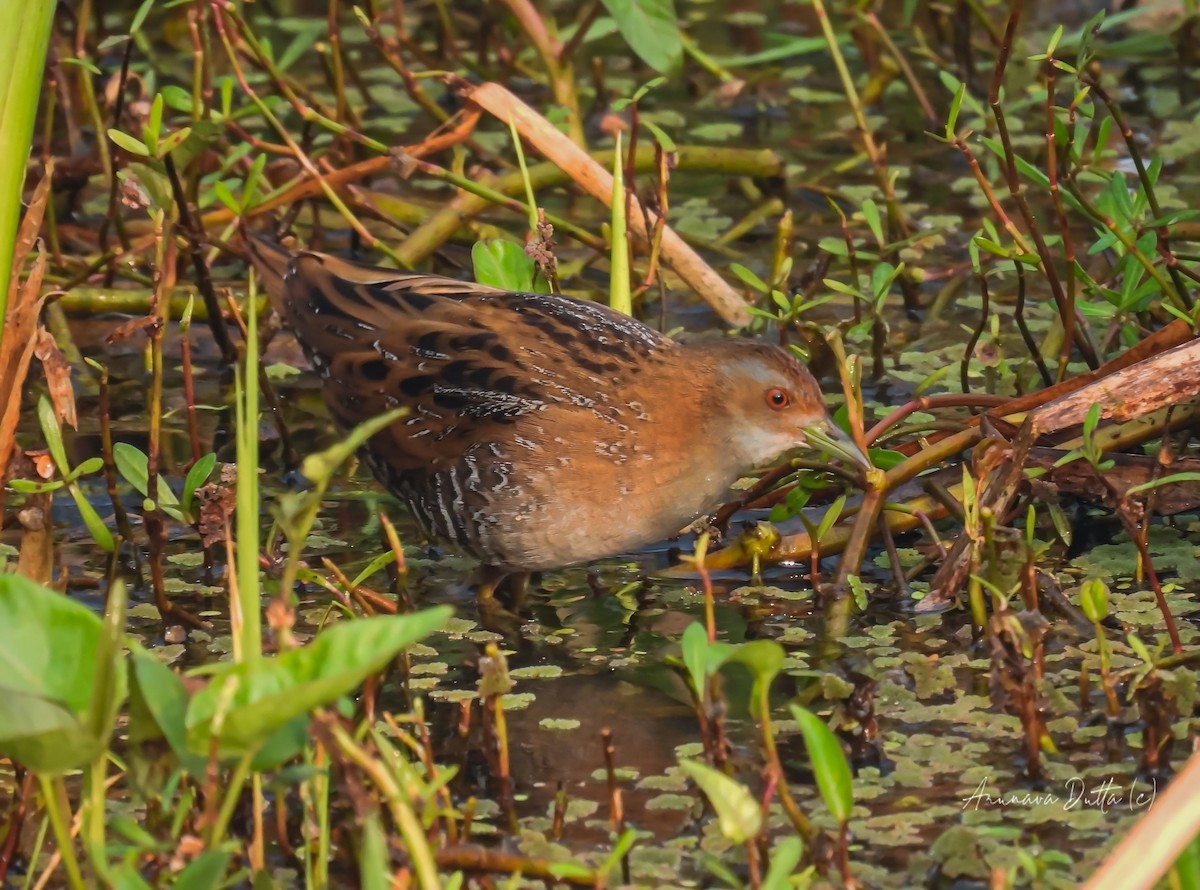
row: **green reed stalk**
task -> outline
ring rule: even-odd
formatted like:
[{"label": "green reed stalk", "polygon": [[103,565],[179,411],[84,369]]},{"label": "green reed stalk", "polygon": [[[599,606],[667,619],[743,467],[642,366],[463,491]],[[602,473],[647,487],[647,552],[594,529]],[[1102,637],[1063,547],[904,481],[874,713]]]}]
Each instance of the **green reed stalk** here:
[{"label": "green reed stalk", "polygon": [[5,316],[16,235],[18,230],[25,173],[35,121],[53,14],[56,4],[53,0],[0,0],[0,19],[7,24],[0,32],[0,322]]},{"label": "green reed stalk", "polygon": [[237,607],[234,613],[239,619],[234,631],[234,655],[237,660],[250,661],[259,658],[262,650],[259,569],[259,511],[260,504],[258,482],[259,455],[258,438],[259,398],[259,362],[255,279],[252,274],[246,307],[246,337],[244,367],[238,369],[236,453],[237,457],[236,516]]},{"label": "green reed stalk", "polygon": [[611,211],[610,307],[627,315],[632,315],[632,303],[629,272],[629,246],[626,215],[627,199],[624,178],[624,166],[622,152],[622,134],[618,130],[613,157],[613,193]]}]

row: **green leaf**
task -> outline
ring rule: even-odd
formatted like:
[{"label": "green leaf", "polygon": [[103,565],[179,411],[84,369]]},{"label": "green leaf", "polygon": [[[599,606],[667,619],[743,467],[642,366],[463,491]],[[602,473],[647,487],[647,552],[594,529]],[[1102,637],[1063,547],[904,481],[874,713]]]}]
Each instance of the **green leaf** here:
[{"label": "green leaf", "polygon": [[319,487],[327,485],[336,469],[340,466],[371,437],[408,413],[408,409],[401,407],[361,423],[340,442],[321,452],[308,455],[301,464],[301,472],[310,482]]},{"label": "green leaf", "polygon": [[86,475],[94,474],[100,471],[104,465],[104,461],[102,457],[96,456],[85,460],[72,470],[69,476],[69,480],[74,480]]},{"label": "green leaf", "polygon": [[0,574],[0,753],[12,757],[41,774],[52,775],[80,767],[104,749],[105,742],[90,734],[85,718],[92,698],[102,622],[91,610],[20,575]]},{"label": "green leaf", "polygon": [[[845,257],[849,256],[849,249],[844,239],[828,236],[820,239],[818,243],[819,249],[835,256]],[[830,279],[825,279],[825,282],[828,286]]]},{"label": "green leaf", "polygon": [[392,871],[387,841],[377,811],[372,811],[363,817],[358,854],[358,870],[361,890],[389,890],[392,886]]},{"label": "green leaf", "polygon": [[216,453],[210,453],[201,457],[189,470],[184,481],[181,505],[182,512],[189,518],[192,514],[192,507],[196,490],[206,483],[216,464]]},{"label": "green leaf", "polygon": [[160,92],[167,107],[180,112],[191,114],[193,110],[193,97],[192,93],[179,86],[171,84],[161,87]]},{"label": "green leaf", "polygon": [[1109,591],[1104,581],[1098,578],[1087,578],[1081,586],[1080,593],[1081,607],[1087,619],[1095,624],[1103,620],[1108,615],[1108,601]]},{"label": "green leaf", "polygon": [[[621,861],[628,854],[635,844],[638,838],[638,832],[631,828],[626,828],[614,844],[604,862],[597,871],[595,875],[612,875]],[[595,882],[602,885],[600,881]]]},{"label": "green leaf", "polygon": [[321,632],[309,645],[280,653],[273,657],[223,665],[204,689],[194,695],[189,705],[186,720],[189,750],[206,755],[213,735],[219,737],[221,756],[239,756],[260,747],[272,734],[291,721],[350,692],[369,676],[379,671],[398,653],[443,625],[453,612],[449,607],[441,606],[415,613],[347,621]]},{"label": "green leaf", "polygon": [[680,67],[683,51],[673,0],[602,0],[603,4],[615,21],[619,31],[630,47],[644,63],[660,73],[671,73]]},{"label": "green leaf", "polygon": [[150,832],[132,815],[125,813],[109,814],[106,820],[107,826],[113,834],[131,842],[146,852],[169,851],[173,849],[174,845],[167,845],[160,841]]},{"label": "green leaf", "polygon": [[798,836],[790,835],[780,840],[771,850],[769,868],[760,885],[760,890],[789,890],[792,886],[790,879],[801,859],[804,849],[803,841]]},{"label": "green leaf", "polygon": [[36,482],[32,480],[16,478],[8,481],[8,487],[17,492],[35,494],[55,491],[67,485],[65,481],[60,479],[47,482]]},{"label": "green leaf", "polygon": [[653,122],[644,118],[640,120],[641,126],[645,127],[654,137],[656,141],[663,151],[669,153],[677,152],[677,145],[670,135],[666,133],[663,129]]},{"label": "green leaf", "polygon": [[1200,890],[1200,836],[1197,836],[1181,851],[1171,870],[1168,885],[1183,890]]},{"label": "green leaf", "polygon": [[767,293],[770,289],[766,283],[755,273],[745,266],[739,263],[732,263],[730,267],[730,271],[745,284],[757,291],[761,293]]},{"label": "green leaf", "polygon": [[110,139],[114,144],[132,154],[142,157],[150,157],[150,151],[142,141],[121,131],[111,128],[107,131]]},{"label": "green leaf", "polygon": [[125,699],[128,690],[124,646],[125,621],[128,598],[125,583],[118,579],[110,585],[95,658],[95,674],[86,719],[92,737],[99,742],[106,744],[111,735],[119,710]]},{"label": "green leaf", "polygon": [[[535,280],[538,267],[519,244],[499,239],[490,239],[474,243],[472,250],[472,258],[475,278],[480,283],[510,291],[524,293],[537,292]],[[546,292],[544,286],[540,292]]]},{"label": "green leaf", "polygon": [[159,144],[157,153],[159,157],[164,157],[173,151],[185,142],[190,136],[192,132],[191,127],[184,127],[167,135]]},{"label": "green leaf", "polygon": [[868,225],[877,243],[882,246],[885,242],[881,220],[878,207],[873,200],[867,199],[861,208],[864,218]]},{"label": "green leaf", "polygon": [[240,215],[242,211],[240,204],[234,196],[225,182],[219,180],[213,183],[213,189],[215,194],[218,199],[228,210],[236,215]]},{"label": "green leaf", "polygon": [[206,758],[192,754],[188,749],[185,719],[190,697],[180,677],[169,667],[152,655],[144,651],[138,651],[131,656],[131,670],[129,724],[129,740],[131,745],[164,737],[184,768],[194,775],[203,775],[207,764]]},{"label": "green leaf", "polygon": [[311,20],[306,22],[301,18],[296,23],[298,27],[298,31],[285,49],[280,53],[276,64],[282,71],[291,67],[310,51],[320,37],[327,32],[327,23],[322,19]]},{"label": "green leaf", "polygon": [[822,283],[828,288],[833,291],[854,297],[858,299],[864,299],[861,293],[853,287],[831,278],[825,278]]},{"label": "green leaf", "polygon": [[227,850],[214,849],[204,851],[187,865],[175,878],[171,885],[174,890],[208,890],[221,886],[221,880],[228,868],[232,854]]},{"label": "green leaf", "polygon": [[1129,487],[1126,491],[1126,497],[1142,493],[1161,486],[1189,482],[1200,482],[1200,472],[1190,471],[1172,474],[1150,481]]},{"label": "green leaf", "polygon": [[751,672],[757,680],[769,684],[783,668],[785,657],[783,647],[773,640],[755,640],[735,645],[727,660],[732,663],[744,664]]},{"label": "green leaf", "polygon": [[143,0],[131,21],[128,33],[131,35],[137,32],[141,27],[154,4],[156,0]]},{"label": "green leaf", "polygon": [[699,700],[703,701],[707,675],[707,652],[709,644],[705,628],[700,622],[694,622],[685,629],[681,639],[682,658],[694,691]]},{"label": "green leaf", "polygon": [[849,765],[837,737],[819,717],[808,710],[793,704],[790,709],[793,717],[799,725],[809,754],[817,784],[827,808],[839,823],[844,825],[849,820],[853,806],[852,776]]},{"label": "green leaf", "polygon": [[75,483],[70,483],[67,487],[75,502],[85,526],[96,543],[106,552],[112,553],[116,547],[112,534],[94,508]]},{"label": "green leaf", "polygon": [[[148,497],[148,459],[146,455],[130,443],[118,442],[113,445],[113,455],[118,473],[142,495]],[[157,478],[157,502],[165,508],[169,506],[178,506],[178,499],[160,474]]]},{"label": "green leaf", "polygon": [[143,130],[144,142],[154,155],[161,156],[158,150],[162,126],[163,99],[160,93],[153,98],[149,115]]},{"label": "green leaf", "polygon": [[67,458],[58,417],[51,402],[45,395],[41,395],[38,400],[37,409],[38,420],[45,440],[56,467],[60,475],[66,478],[70,472],[70,468]]},{"label": "green leaf", "polygon": [[114,890],[154,890],[139,873],[134,865],[127,863],[121,863],[111,869],[110,873]]},{"label": "green leaf", "polygon": [[760,720],[769,720],[769,714],[761,711],[769,710],[768,699],[770,687],[774,679],[782,669],[786,658],[782,645],[772,640],[755,640],[736,645],[729,657],[729,661],[743,664],[750,670],[754,678],[752,713]]},{"label": "green leaf", "polygon": [[680,759],[680,766],[703,791],[713,807],[723,836],[732,843],[741,844],[757,836],[762,828],[762,812],[758,803],[747,787],[721,772],[698,761]]},{"label": "green leaf", "polygon": [[[720,57],[716,60],[727,69],[733,69],[751,66],[769,62],[777,62],[796,56],[827,52],[828,44],[824,37],[801,36],[789,39],[785,42],[754,53],[736,54]],[[840,34],[837,39],[839,44],[846,45],[851,40],[848,34]]]},{"label": "green leaf", "polygon": [[1129,633],[1126,637],[1127,644],[1138,656],[1142,661],[1148,665],[1152,665],[1155,660],[1141,639],[1135,633]]},{"label": "green leaf", "polygon": [[847,501],[847,497],[844,493],[836,499],[829,507],[824,514],[816,529],[815,540],[820,542],[839,519]]}]

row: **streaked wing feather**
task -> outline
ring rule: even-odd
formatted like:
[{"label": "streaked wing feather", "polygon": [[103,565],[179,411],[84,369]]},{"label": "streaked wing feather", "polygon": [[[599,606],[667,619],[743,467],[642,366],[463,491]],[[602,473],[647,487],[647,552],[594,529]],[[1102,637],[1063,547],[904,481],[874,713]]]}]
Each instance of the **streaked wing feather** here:
[{"label": "streaked wing feather", "polygon": [[671,341],[602,306],[553,295],[511,294],[497,289],[436,276],[352,265],[320,254],[302,253],[296,257],[285,277],[287,319],[325,383],[325,398],[337,423],[346,428],[403,404],[411,413],[376,438],[375,448],[396,470],[433,472],[455,465],[472,446],[512,435],[512,424],[555,405],[590,406],[593,400],[587,393],[605,392],[627,363],[640,362]]}]

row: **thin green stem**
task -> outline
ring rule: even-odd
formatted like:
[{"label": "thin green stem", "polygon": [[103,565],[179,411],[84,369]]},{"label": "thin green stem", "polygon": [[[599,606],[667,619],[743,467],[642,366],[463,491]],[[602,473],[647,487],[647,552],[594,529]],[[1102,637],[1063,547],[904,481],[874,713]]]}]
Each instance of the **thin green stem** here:
[{"label": "thin green stem", "polygon": [[[251,311],[246,318],[247,332],[245,347],[244,371],[241,375],[242,392],[238,404],[237,450],[238,468],[236,488],[237,592],[239,627],[234,628],[235,660],[250,661],[260,658],[262,649],[259,571],[259,496],[258,468],[259,368],[257,312]],[[249,297],[252,306],[256,296],[255,278],[251,276]]]},{"label": "thin green stem", "polygon": [[49,817],[59,853],[65,867],[70,885],[75,890],[83,890],[86,886],[83,880],[68,822],[69,806],[65,785],[61,776],[53,779],[39,773],[38,780],[46,811]]},{"label": "thin green stem", "polygon": [[206,839],[206,849],[215,850],[222,842],[246,781],[250,774],[251,763],[256,751],[252,750],[243,755],[238,762],[230,779],[216,819],[209,827]]}]

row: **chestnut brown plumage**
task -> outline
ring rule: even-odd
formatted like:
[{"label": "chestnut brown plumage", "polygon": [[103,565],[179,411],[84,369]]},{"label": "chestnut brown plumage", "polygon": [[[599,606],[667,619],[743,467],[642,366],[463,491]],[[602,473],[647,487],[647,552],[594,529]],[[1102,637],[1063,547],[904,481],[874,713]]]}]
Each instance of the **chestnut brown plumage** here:
[{"label": "chestnut brown plumage", "polygon": [[858,463],[862,457],[828,419],[818,385],[806,368],[780,347],[744,338],[682,344],[599,304],[558,295],[515,293],[443,277],[363,266],[313,252],[290,253],[273,242],[251,238],[251,256],[270,295],[322,379],[324,396],[334,420],[344,429],[403,405],[410,413],[370,440],[364,456],[379,480],[406,502],[426,532],[453,543],[498,574],[533,572],[633,550],[676,533],[692,519],[717,505],[740,475],[818,436],[827,449]]}]

